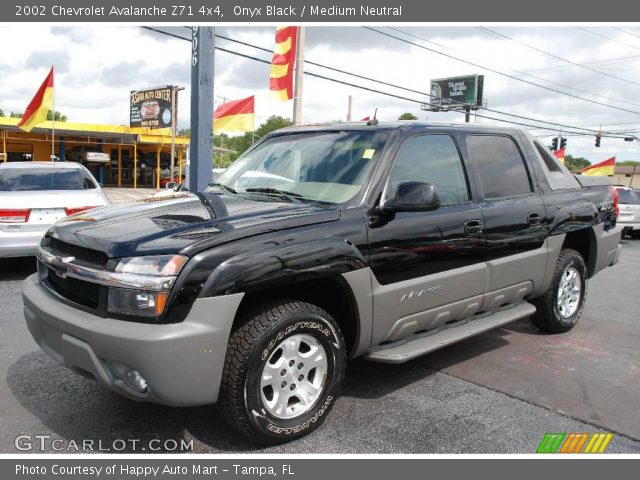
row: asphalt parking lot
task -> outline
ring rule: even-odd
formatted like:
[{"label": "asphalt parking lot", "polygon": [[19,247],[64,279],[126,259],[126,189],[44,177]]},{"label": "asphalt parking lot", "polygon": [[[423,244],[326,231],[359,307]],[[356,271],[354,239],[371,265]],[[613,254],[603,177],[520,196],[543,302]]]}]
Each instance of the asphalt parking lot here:
[{"label": "asphalt parking lot", "polygon": [[[640,348],[638,283],[640,279],[640,240],[625,240],[620,263],[596,276],[590,283],[587,304],[581,321],[572,332],[561,335],[542,335],[525,320],[436,352],[404,365],[383,365],[356,360],[350,365],[343,394],[322,427],[299,441],[264,450],[229,430],[213,407],[178,409],[128,401],[59,366],[36,346],[24,323],[20,293],[21,281],[35,270],[34,259],[0,259],[0,453],[18,453],[14,439],[19,435],[45,435],[68,442],[101,441],[102,448],[110,448],[117,439],[137,439],[138,452],[154,438],[156,447],[170,440],[193,442],[193,451],[219,453],[261,452],[286,453],[533,453],[546,432],[592,432],[602,430],[615,433],[607,453],[640,453]],[[35,453],[42,452],[34,441]]]}]

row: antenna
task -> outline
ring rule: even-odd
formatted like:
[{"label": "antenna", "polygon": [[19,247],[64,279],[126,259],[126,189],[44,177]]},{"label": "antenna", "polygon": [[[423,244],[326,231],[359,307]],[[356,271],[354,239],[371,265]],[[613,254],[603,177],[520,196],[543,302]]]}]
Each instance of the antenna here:
[{"label": "antenna", "polygon": [[377,117],[377,107],[374,112],[374,118],[372,119],[367,122],[367,126],[374,126],[378,125],[379,122],[376,117]]}]

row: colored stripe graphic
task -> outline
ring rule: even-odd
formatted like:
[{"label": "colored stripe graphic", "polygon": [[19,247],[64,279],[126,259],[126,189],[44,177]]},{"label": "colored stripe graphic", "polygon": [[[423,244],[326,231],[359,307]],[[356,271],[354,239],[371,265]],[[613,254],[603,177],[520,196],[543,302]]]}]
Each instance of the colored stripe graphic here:
[{"label": "colored stripe graphic", "polygon": [[545,434],[536,451],[538,453],[544,453],[549,454],[558,453],[565,454],[588,453],[594,454],[599,453],[604,453],[613,436],[612,434],[607,432],[603,433],[574,432],[568,433],[551,432]]},{"label": "colored stripe graphic", "polygon": [[547,433],[541,442],[537,449],[537,453],[555,453],[558,448],[562,442],[566,434],[564,433]]}]

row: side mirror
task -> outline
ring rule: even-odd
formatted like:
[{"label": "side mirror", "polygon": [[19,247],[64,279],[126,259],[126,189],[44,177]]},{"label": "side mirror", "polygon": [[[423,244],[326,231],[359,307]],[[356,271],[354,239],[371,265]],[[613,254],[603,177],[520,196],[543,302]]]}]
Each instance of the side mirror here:
[{"label": "side mirror", "polygon": [[386,199],[382,201],[381,208],[383,212],[408,212],[431,211],[438,209],[440,206],[440,200],[437,187],[433,184],[420,182],[409,181],[398,183],[394,189],[390,189]]},{"label": "side mirror", "polygon": [[166,185],[166,189],[171,189],[175,190],[177,187],[177,183],[175,182],[167,182]]}]

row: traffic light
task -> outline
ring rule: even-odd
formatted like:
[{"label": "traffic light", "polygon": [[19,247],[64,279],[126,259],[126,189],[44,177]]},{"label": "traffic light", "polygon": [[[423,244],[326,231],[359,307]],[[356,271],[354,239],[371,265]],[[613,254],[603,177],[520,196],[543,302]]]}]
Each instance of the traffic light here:
[{"label": "traffic light", "polygon": [[567,143],[567,139],[565,138],[561,138],[560,145],[560,149],[562,149],[566,148]]},{"label": "traffic light", "polygon": [[600,147],[601,139],[601,133],[598,133],[596,134],[595,147]]},{"label": "traffic light", "polygon": [[557,151],[558,149],[558,137],[554,137],[552,141],[552,151]]}]

